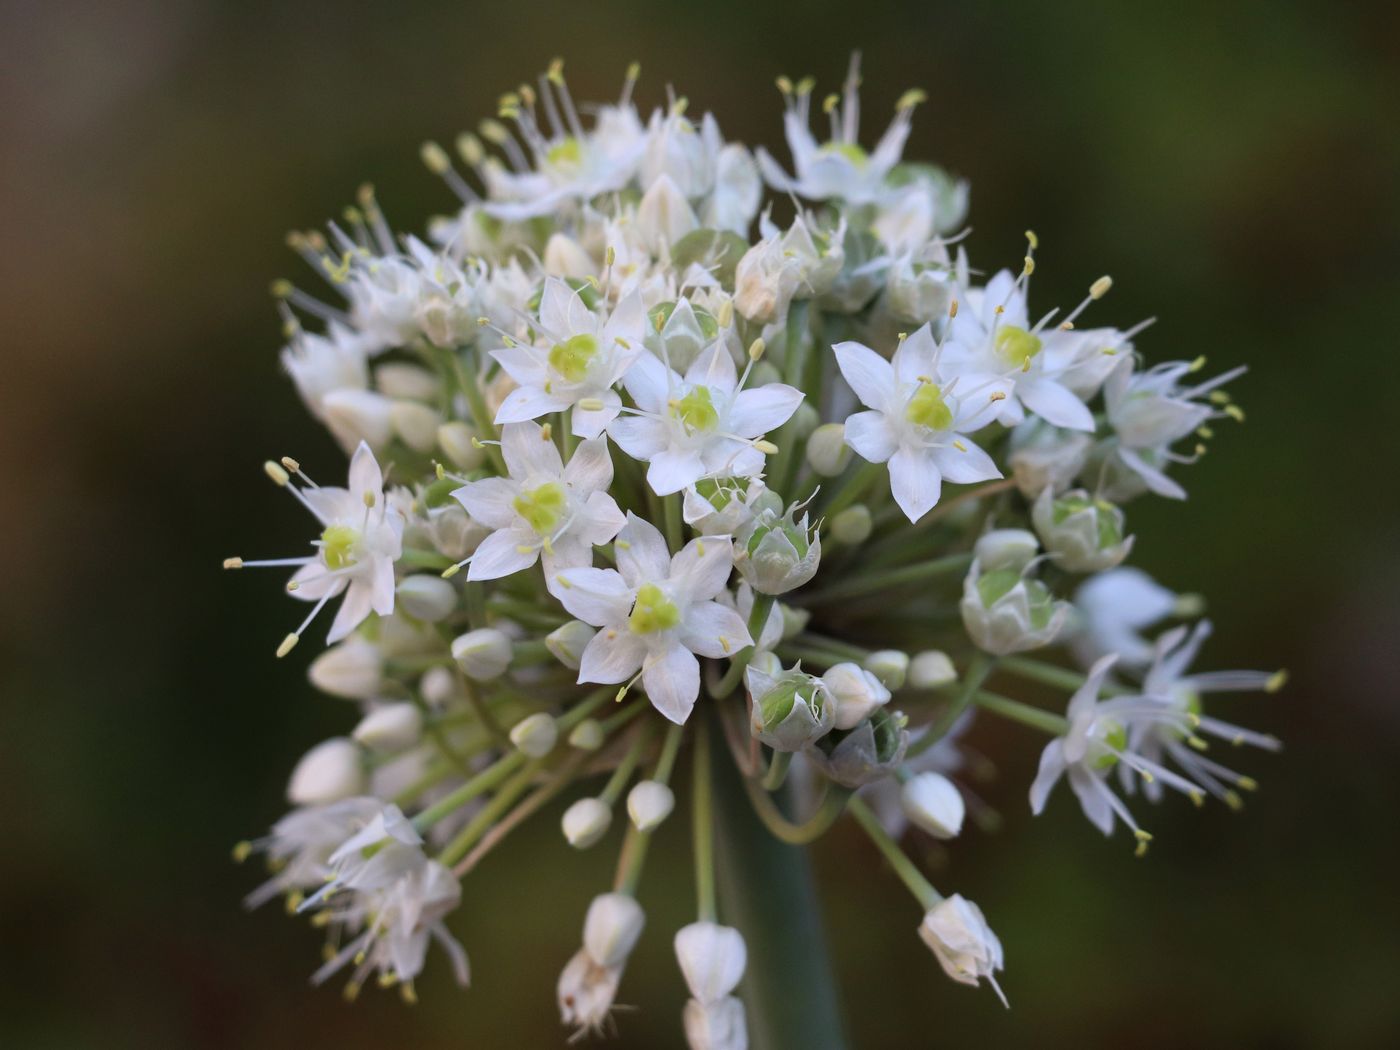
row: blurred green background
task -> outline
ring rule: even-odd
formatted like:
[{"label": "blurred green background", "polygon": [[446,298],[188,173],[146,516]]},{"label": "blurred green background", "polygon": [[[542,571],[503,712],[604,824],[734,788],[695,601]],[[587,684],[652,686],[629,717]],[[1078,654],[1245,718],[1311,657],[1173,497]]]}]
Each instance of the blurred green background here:
[{"label": "blurred green background", "polygon": [[[401,228],[450,205],[416,151],[488,114],[497,94],[564,53],[576,96],[612,96],[630,59],[643,63],[642,101],[655,104],[670,81],[736,139],[780,145],[778,72],[838,82],[851,46],[865,50],[866,112],[874,124],[907,86],[927,88],[907,155],[938,161],[973,180],[974,261],[1016,265],[1028,225],[1041,235],[1036,302],[1071,302],[1102,271],[1117,281],[1096,322],[1162,318],[1139,344],[1146,354],[1252,366],[1235,390],[1250,414],[1183,476],[1192,500],[1133,504],[1139,563],[1175,588],[1210,595],[1212,666],[1289,666],[1293,684],[1280,697],[1231,700],[1227,714],[1286,739],[1284,754],[1240,756],[1264,788],[1243,815],[1175,804],[1146,814],[1158,841],[1141,862],[1121,836],[1105,843],[1063,794],[1033,823],[1024,800],[1039,740],[988,723],[973,738],[1004,772],[985,794],[1006,816],[1003,834],[969,833],[934,864],[935,881],[979,900],[1006,944],[1009,1014],[990,995],[948,983],[914,933],[919,913],[854,831],[825,839],[815,856],[854,1046],[1400,1046],[1400,835],[1400,558],[1395,421],[1400,389],[1400,12],[1394,4],[764,3],[385,4],[381,3],[0,3],[1,302],[6,332],[0,446],[6,489],[0,520],[0,953],[0,1043],[7,1047],[549,1047],[563,1044],[552,996],[557,971],[577,944],[584,904],[609,879],[610,851],[571,855],[548,820],[494,858],[467,885],[457,928],[474,959],[475,987],[461,994],[432,966],[415,1009],[373,993],[346,1007],[334,990],[307,988],[318,939],[273,907],[247,917],[238,902],[258,874],[229,863],[229,847],[279,816],[286,772],[306,746],[351,724],[344,704],[312,693],[299,672],[315,646],[278,664],[271,650],[297,614],[270,579],[221,575],[222,555],[289,550],[305,538],[302,513],[261,478],[262,459],[291,452],[310,464],[340,462],[280,374],[269,279],[302,275],[281,234],[332,217],[366,178]],[[651,929],[625,980],[618,1047],[677,1047],[683,990],[668,944],[690,907],[683,820],[664,833],[641,892]]]}]

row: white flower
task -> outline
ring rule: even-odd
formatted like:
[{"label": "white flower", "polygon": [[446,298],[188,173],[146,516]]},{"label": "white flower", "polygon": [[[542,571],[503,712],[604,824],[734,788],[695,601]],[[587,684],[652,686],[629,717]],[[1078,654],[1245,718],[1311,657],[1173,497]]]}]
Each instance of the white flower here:
[{"label": "white flower", "polygon": [[1163,619],[1175,610],[1179,600],[1176,594],[1156,583],[1142,570],[1131,567],[1121,567],[1095,575],[1079,587],[1074,599],[1077,616],[1075,633],[1071,641],[1077,658],[1086,667],[1103,655],[1116,654],[1122,667],[1133,669],[1146,666],[1153,659],[1154,647],[1142,634],[1142,630]]},{"label": "white flower", "polygon": [[644,927],[645,915],[633,897],[620,893],[601,894],[591,902],[585,919],[582,948],[565,967],[558,984],[558,999],[563,1023],[577,1026],[580,1032],[599,1032],[608,1017],[624,967]]},{"label": "white flower", "polygon": [[821,677],[821,683],[834,705],[834,724],[835,729],[849,730],[861,723],[876,709],[890,701],[891,693],[874,674],[854,663],[837,663]]},{"label": "white flower", "polygon": [[999,940],[987,924],[980,908],[957,893],[940,902],[926,913],[919,929],[920,936],[930,948],[948,976],[961,983],[978,987],[980,979],[986,978],[1006,1006],[1006,1000],[995,978],[995,971],[1003,969],[1003,951]]},{"label": "white flower", "polygon": [[835,704],[823,680],[795,668],[784,671],[779,663],[772,673],[760,663],[751,662],[745,672],[745,682],[751,698],[750,733],[761,742],[777,750],[791,752],[799,751],[832,730]]},{"label": "white flower", "polygon": [[946,377],[966,373],[995,374],[1004,381],[1006,397],[999,405],[998,420],[1008,426],[1021,422],[1027,408],[1055,426],[1082,431],[1094,431],[1093,416],[1082,402],[1058,377],[1077,361],[1062,359],[1049,335],[1029,322],[1023,285],[1008,271],[1002,270],[982,289],[963,289],[959,309],[952,321],[939,365]]},{"label": "white flower", "polygon": [[746,945],[739,930],[712,922],[701,921],[683,927],[675,935],[674,948],[682,972],[692,996],[702,1003],[715,1003],[730,995],[743,977],[747,959]]},{"label": "white flower", "polygon": [[1071,608],[1070,603],[1055,599],[1045,584],[1029,575],[1031,565],[1021,569],[1001,568],[983,572],[980,561],[975,559],[964,582],[964,594],[959,606],[964,625],[975,643],[985,651],[1001,656],[1048,645],[1056,639],[1067,620]]},{"label": "white flower", "polygon": [[786,316],[789,306],[801,283],[803,263],[784,249],[781,236],[775,235],[761,240],[748,249],[739,261],[736,268],[734,308],[740,315],[758,324],[766,325],[780,321]]},{"label": "white flower", "polygon": [[765,179],[774,190],[813,200],[841,199],[852,205],[876,201],[887,193],[886,178],[900,160],[909,131],[913,108],[923,97],[921,92],[907,92],[899,101],[895,117],[873,151],[868,154],[859,144],[859,54],[853,56],[841,103],[822,107],[830,114],[833,136],[820,146],[810,131],[809,114],[812,84],[805,81],[794,88],[782,80],[785,102],[784,129],[797,177],[790,177],[764,149],[757,150],[757,159]]},{"label": "white flower", "polygon": [[482,541],[467,560],[469,580],[495,579],[526,569],[542,557],[549,576],[559,569],[592,564],[592,546],[612,540],[625,521],[608,489],[613,479],[613,465],[603,437],[581,441],[565,466],[556,446],[540,426],[532,422],[508,423],[502,430],[501,446],[509,476],[486,478],[466,484],[452,493],[473,518],[496,531]]},{"label": "white flower", "polygon": [[1009,461],[1017,487],[1027,499],[1034,499],[1047,487],[1058,493],[1068,488],[1084,468],[1090,453],[1092,438],[1088,434],[1052,427],[1037,419],[1027,419],[1012,432]]},{"label": "white flower", "polygon": [[735,568],[755,591],[770,595],[782,594],[805,585],[817,572],[821,555],[820,532],[809,526],[807,514],[795,520],[796,505],[784,511],[768,508],[760,511],[750,526],[741,533],[741,546],[736,549]]},{"label": "white flower", "polygon": [[331,644],[347,636],[373,612],[387,617],[395,608],[395,562],[401,554],[404,518],[386,501],[381,471],[368,445],[361,443],[350,462],[348,488],[293,484],[284,469],[272,463],[267,472],[297,498],[315,517],[322,527],[315,556],[247,562],[236,557],[225,562],[227,568],[300,565],[286,588],[296,597],[317,603],[298,629],[284,639],[278,650],[279,657],[289,652],[318,613],[334,597],[345,595],[327,638]]},{"label": "white flower", "polygon": [[749,390],[741,389],[732,358],[720,342],[694,361],[683,378],[648,352],[643,354],[624,377],[624,384],[637,405],[637,413],[620,416],[608,428],[609,435],[630,456],[648,463],[647,481],[658,496],[678,492],[704,477],[751,477],[763,471],[764,453],[756,446],[763,435],[787,422],[804,396],[799,390],[777,382]]},{"label": "white flower", "polygon": [[349,301],[349,312],[352,325],[365,338],[367,350],[372,353],[408,344],[418,332],[417,310],[422,276],[410,260],[396,257],[366,257],[358,246],[346,246],[345,251],[349,274],[342,287]]},{"label": "white flower", "polygon": [[583,652],[578,682],[624,683],[639,673],[651,703],[672,722],[684,723],[697,699],[700,685],[698,655],[717,659],[735,654],[753,642],[740,615],[713,600],[724,588],[732,566],[732,545],[728,537],[697,537],[672,558],[658,529],[631,514],[616,543],[617,569],[574,568],[556,574],[553,591],[571,615],[601,629]]},{"label": "white flower", "polygon": [[932,771],[916,774],[902,786],[901,801],[903,812],[911,822],[939,839],[953,839],[960,833],[965,815],[965,805],[960,791],[947,777]]},{"label": "white flower", "polygon": [[1084,489],[1072,491],[1056,497],[1047,486],[1032,506],[1032,518],[1041,540],[1052,559],[1069,572],[1095,572],[1111,568],[1123,561],[1133,547],[1134,537],[1124,535],[1124,516],[1121,509],[1105,500],[1092,498]]},{"label": "white flower", "polygon": [[872,463],[889,463],[891,490],[896,502],[911,521],[917,521],[939,501],[942,479],[957,483],[970,483],[1002,476],[992,459],[965,435],[991,423],[997,412],[997,400],[1005,395],[1005,385],[996,376],[965,374],[946,384],[936,381],[939,351],[927,324],[903,341],[889,361],[860,343],[844,342],[833,347],[843,377],[868,410],[856,413],[845,421],[845,442],[859,455]]},{"label": "white flower", "polygon": [[344,390],[366,390],[369,384],[366,341],[358,333],[336,322],[331,322],[324,336],[299,329],[281,355],[282,364],[291,377],[304,404],[315,418],[325,421],[324,399],[332,392]]},{"label": "white flower", "polygon": [[330,856],[349,836],[363,827],[381,812],[382,804],[377,798],[353,797],[329,803],[299,807],[281,818],[266,837],[247,844],[244,850],[264,854],[275,873],[245,898],[245,906],[252,910],[279,894],[291,894],[320,888],[332,874],[329,862]]},{"label": "white flower", "polygon": [[1100,702],[1098,696],[1116,658],[1110,654],[1095,663],[1082,686],[1071,696],[1066,713],[1068,724],[1066,734],[1051,741],[1042,752],[1038,772],[1029,790],[1032,813],[1041,813],[1050,792],[1062,776],[1066,776],[1087,818],[1106,835],[1112,832],[1116,817],[1133,830],[1142,852],[1152,837],[1140,828],[1125,805],[1106,783],[1110,771],[1121,762],[1139,775],[1165,784],[1195,799],[1201,795],[1197,786],[1132,750],[1144,727],[1162,726],[1189,736],[1189,714],[1147,697],[1127,696]]},{"label": "white flower", "polygon": [[612,386],[627,372],[643,349],[645,315],[639,294],[626,295],[604,321],[584,304],[581,294],[559,278],[550,277],[545,280],[540,306],[538,327],[547,345],[509,345],[490,354],[518,385],[503,401],[494,421],[499,424],[519,423],[549,413],[571,409],[572,433],[585,438],[597,438],[620,411],[622,401]]}]

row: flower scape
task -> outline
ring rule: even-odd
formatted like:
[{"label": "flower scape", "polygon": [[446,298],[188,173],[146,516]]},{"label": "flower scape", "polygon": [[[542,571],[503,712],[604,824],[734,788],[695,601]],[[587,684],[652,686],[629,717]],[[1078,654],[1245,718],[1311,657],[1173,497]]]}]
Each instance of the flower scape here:
[{"label": "flower scape", "polygon": [[[862,134],[857,60],[840,92],[819,98],[813,81],[778,78],[789,161],[724,140],[717,120],[672,94],[647,116],[634,98],[635,66],[614,102],[577,107],[558,63],[500,100],[496,118],[421,156],[454,197],[456,211],[416,235],[393,231],[370,187],[325,231],[289,235],[320,289],[274,285],[287,343],[281,359],[306,406],[350,456],[345,486],[318,484],[289,456],[264,468],[315,520],[301,556],[224,563],[293,569],[286,591],[310,607],[277,656],[329,617],[328,647],[309,664],[312,685],[350,703],[359,721],[305,753],[288,781],[289,813],[236,854],[265,858],[270,876],[247,899],[251,907],[278,896],[327,932],[325,961],[312,980],[398,988],[408,1001],[431,950],[465,987],[469,958],[448,927],[473,869],[527,819],[558,821],[566,849],[603,849],[619,824],[619,865],[583,916],[582,945],[558,976],[560,1019],[577,1034],[605,1032],[645,917],[635,897],[651,836],[672,814],[687,771],[697,887],[696,921],[673,933],[690,1047],[745,1048],[745,931],[721,924],[714,869],[712,780],[717,762],[732,762],[758,817],[782,841],[805,844],[850,815],[911,893],[918,934],[953,981],[1000,990],[1003,946],[976,903],[935,889],[899,844],[908,835],[950,840],[989,812],[968,785],[991,761],[961,743],[972,718],[1008,719],[1046,740],[1038,772],[1022,771],[1037,815],[1063,779],[1091,824],[1109,836],[1122,824],[1139,855],[1152,839],[1134,813],[1171,795],[1236,807],[1255,782],[1213,757],[1217,742],[1276,750],[1278,742],[1216,715],[1220,692],[1278,690],[1283,673],[1191,670],[1209,630],[1199,597],[1176,594],[1124,563],[1134,546],[1123,507],[1142,495],[1185,499],[1180,477],[1222,420],[1244,418],[1224,388],[1242,369],[1204,377],[1202,359],[1146,365],[1136,342],[1149,324],[1093,326],[1112,281],[1099,276],[1071,309],[1030,307],[1036,235],[1012,269],[974,269],[965,250],[966,184],[902,154],[921,92],[907,92],[873,145]],[[1010,695],[1026,682],[1063,694],[1055,710]]]}]

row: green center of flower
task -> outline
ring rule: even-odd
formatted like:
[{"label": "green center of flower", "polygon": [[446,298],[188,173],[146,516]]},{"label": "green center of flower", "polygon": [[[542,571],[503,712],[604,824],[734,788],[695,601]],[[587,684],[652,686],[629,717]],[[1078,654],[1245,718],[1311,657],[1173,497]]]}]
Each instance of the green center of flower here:
[{"label": "green center of flower", "polygon": [[[1013,590],[1023,579],[1017,571],[1006,569],[981,574],[977,582],[977,590],[984,606],[989,609]],[[1054,610],[1054,600],[1048,588],[1038,580],[1024,579],[1027,596],[1031,629],[1040,630],[1047,625]]]},{"label": "green center of flower", "polygon": [[326,565],[333,570],[345,568],[356,563],[356,550],[360,537],[359,532],[348,525],[331,525],[324,530],[321,537],[321,553]]},{"label": "green center of flower", "polygon": [[714,406],[709,388],[702,386],[696,386],[680,399],[670,405],[673,414],[689,432],[713,430],[719,424],[719,415]]},{"label": "green center of flower", "polygon": [[829,141],[820,148],[823,153],[842,156],[858,167],[862,167],[868,162],[868,154],[860,145],[850,142]]},{"label": "green center of flower", "polygon": [[531,490],[522,490],[512,501],[513,508],[530,526],[539,535],[544,536],[553,533],[563,518],[566,508],[566,496],[562,485],[557,482],[546,482]]},{"label": "green center of flower", "polygon": [[567,382],[580,383],[586,376],[589,368],[599,349],[598,339],[592,334],[580,334],[553,345],[548,354],[548,364],[553,371]]},{"label": "green center of flower", "polygon": [[951,428],[953,421],[953,415],[943,396],[942,392],[933,382],[921,381],[919,386],[910,399],[906,407],[906,419],[911,423],[935,431],[943,431]]},{"label": "green center of flower", "polygon": [[1095,512],[1098,545],[1100,549],[1108,550],[1123,541],[1122,523],[1114,505],[1104,500],[1092,500],[1077,496],[1068,496],[1054,501],[1052,519],[1055,525],[1061,524],[1072,515],[1087,511]]},{"label": "green center of flower", "polygon": [[1099,739],[1099,754],[1091,760],[1093,767],[1102,770],[1111,768],[1119,762],[1118,753],[1127,748],[1127,731],[1125,726],[1115,719],[1100,719],[1094,733]]},{"label": "green center of flower", "polygon": [[760,702],[760,711],[764,726],[772,727],[781,724],[791,714],[799,699],[810,709],[816,710],[816,684],[804,678],[785,679],[763,696]]},{"label": "green center of flower", "polygon": [[558,167],[578,165],[582,159],[582,147],[578,139],[571,136],[564,139],[549,149],[546,155],[546,161],[549,165]]},{"label": "green center of flower", "polygon": [[655,583],[645,583],[638,590],[635,604],[629,619],[629,625],[632,631],[639,634],[650,634],[674,628],[680,624],[680,612],[677,607]]},{"label": "green center of flower", "polygon": [[1024,329],[1013,325],[1000,325],[997,330],[994,339],[996,351],[1008,365],[1023,369],[1028,367],[1030,362],[1042,349],[1042,339]]}]

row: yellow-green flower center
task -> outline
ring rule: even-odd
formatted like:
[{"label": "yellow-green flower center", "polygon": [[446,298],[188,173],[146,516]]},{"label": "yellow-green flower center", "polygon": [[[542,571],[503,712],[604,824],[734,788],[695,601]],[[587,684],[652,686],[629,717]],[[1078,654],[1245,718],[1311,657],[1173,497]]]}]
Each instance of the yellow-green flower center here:
[{"label": "yellow-green flower center", "polygon": [[513,508],[530,526],[540,536],[550,535],[562,521],[566,507],[566,496],[562,485],[557,482],[547,482],[529,490],[522,490],[512,501]]},{"label": "yellow-green flower center", "polygon": [[1092,761],[1093,768],[1102,770],[1112,768],[1119,760],[1117,752],[1125,750],[1127,746],[1127,731],[1124,725],[1114,719],[1102,719],[1099,728],[1101,742],[1099,746],[1100,753]]},{"label": "yellow-green flower center", "polygon": [[1027,368],[1030,362],[1042,349],[1042,339],[1024,329],[1013,325],[1002,325],[997,328],[994,340],[997,353],[1008,365],[1019,368]]},{"label": "yellow-green flower center", "polygon": [[579,164],[582,158],[582,148],[580,142],[570,135],[549,149],[546,155],[546,161],[549,165],[558,167],[575,165]]},{"label": "yellow-green flower center", "polygon": [[850,161],[858,167],[864,166],[868,159],[866,151],[856,143],[847,142],[829,141],[820,148],[822,152],[841,156]]},{"label": "yellow-green flower center", "polygon": [[941,391],[934,383],[922,381],[906,406],[906,419],[911,423],[936,431],[943,431],[951,428],[953,421],[953,415],[945,400]]},{"label": "yellow-green flower center", "polygon": [[719,424],[719,415],[713,404],[711,393],[707,387],[697,386],[680,399],[672,403],[671,410],[674,416],[691,432],[712,430]]},{"label": "yellow-green flower center", "polygon": [[638,590],[635,604],[629,619],[629,625],[632,631],[641,634],[650,634],[670,629],[680,625],[680,612],[677,607],[656,584],[648,583],[642,585]]},{"label": "yellow-green flower center", "polygon": [[548,354],[548,364],[553,371],[567,382],[579,383],[586,377],[590,364],[599,351],[598,339],[592,334],[579,334],[553,345]]},{"label": "yellow-green flower center", "polygon": [[359,532],[348,525],[331,525],[324,530],[321,537],[321,552],[326,565],[333,570],[342,569],[354,564],[356,560],[356,550],[360,537]]}]

